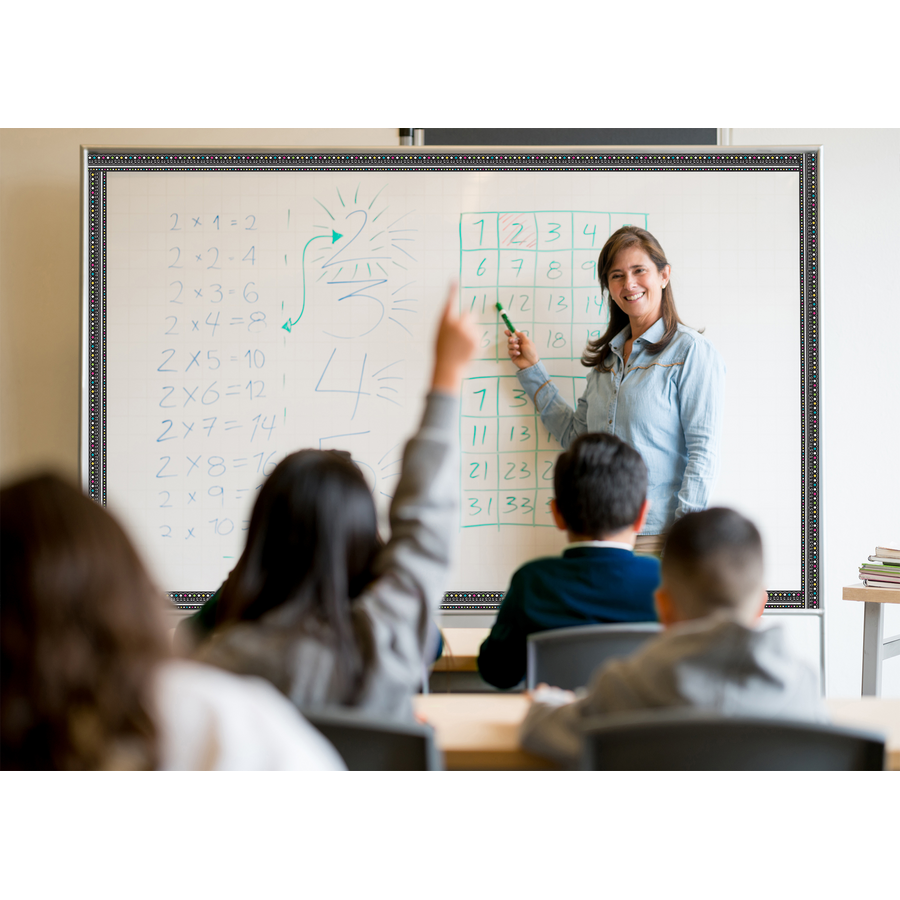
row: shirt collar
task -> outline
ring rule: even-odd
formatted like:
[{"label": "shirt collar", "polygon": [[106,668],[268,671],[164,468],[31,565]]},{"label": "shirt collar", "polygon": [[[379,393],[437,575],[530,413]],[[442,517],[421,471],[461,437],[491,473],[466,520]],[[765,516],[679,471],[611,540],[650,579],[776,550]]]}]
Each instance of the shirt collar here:
[{"label": "shirt collar", "polygon": [[656,343],[662,338],[665,332],[665,323],[663,317],[661,316],[637,341],[648,343]]},{"label": "shirt collar", "polygon": [[[663,317],[661,316],[646,332],[636,339],[635,343],[645,342],[648,343],[656,343],[662,338],[665,332],[665,323]],[[610,348],[615,351],[621,351],[625,343],[631,336],[631,327],[629,322],[616,336],[612,338],[609,344]]]},{"label": "shirt collar", "polygon": [[616,351],[621,351],[626,341],[630,338],[631,332],[631,327],[628,323],[620,332],[613,337],[609,344],[610,349]]},{"label": "shirt collar", "polygon": [[580,542],[572,542],[565,545],[564,551],[569,549],[585,547],[609,548],[624,549],[630,551],[634,550],[633,546],[627,543],[608,541],[582,541]]}]

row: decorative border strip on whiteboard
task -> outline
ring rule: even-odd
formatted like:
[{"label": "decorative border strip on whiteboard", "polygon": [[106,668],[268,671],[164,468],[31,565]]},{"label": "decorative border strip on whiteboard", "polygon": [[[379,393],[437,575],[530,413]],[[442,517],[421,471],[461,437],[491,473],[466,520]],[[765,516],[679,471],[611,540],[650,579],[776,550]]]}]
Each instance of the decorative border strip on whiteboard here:
[{"label": "decorative border strip on whiteboard", "polygon": [[[106,440],[106,301],[106,177],[108,172],[193,171],[446,171],[567,171],[662,172],[782,171],[799,173],[801,336],[801,590],[769,591],[768,609],[820,609],[820,491],[818,253],[818,153],[814,150],[770,152],[625,152],[607,153],[525,152],[347,152],[327,150],[305,153],[247,150],[209,151],[86,149],[84,153],[83,190],[85,229],[82,260],[84,355],[81,421],[83,431],[81,468],[84,486],[91,497],[105,506],[107,497]],[[495,592],[447,592],[441,609],[496,609],[503,595]],[[169,592],[173,603],[182,608],[197,608],[212,592]]]}]

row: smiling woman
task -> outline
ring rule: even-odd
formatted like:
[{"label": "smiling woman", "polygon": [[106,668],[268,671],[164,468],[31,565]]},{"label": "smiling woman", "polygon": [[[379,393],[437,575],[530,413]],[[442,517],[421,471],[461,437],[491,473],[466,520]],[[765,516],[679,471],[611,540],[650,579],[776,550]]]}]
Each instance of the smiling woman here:
[{"label": "smiling woman", "polygon": [[522,332],[508,333],[508,355],[519,369],[518,378],[536,406],[543,422],[565,448],[581,433],[601,431],[616,434],[640,452],[648,468],[650,510],[642,534],[637,537],[636,550],[659,553],[674,521],[687,513],[705,509],[717,472],[724,389],[725,365],[715,348],[697,331],[683,324],[677,314],[671,280],[671,267],[657,239],[644,229],[627,225],[610,236],[600,253],[597,269],[600,286],[611,300],[609,326],[604,334],[587,345],[581,361],[590,370],[585,391],[574,410],[561,397],[540,360],[534,343]]}]

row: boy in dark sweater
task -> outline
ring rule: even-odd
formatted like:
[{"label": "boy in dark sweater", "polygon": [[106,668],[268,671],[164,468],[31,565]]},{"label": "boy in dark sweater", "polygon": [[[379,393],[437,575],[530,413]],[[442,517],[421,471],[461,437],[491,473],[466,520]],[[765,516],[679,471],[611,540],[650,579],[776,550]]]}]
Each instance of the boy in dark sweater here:
[{"label": "boy in dark sweater", "polygon": [[526,641],[529,634],[550,629],[590,624],[656,621],[653,594],[659,582],[659,563],[655,558],[635,555],[633,547],[648,512],[646,467],[638,452],[618,438],[605,432],[581,434],[557,460],[554,475],[555,498],[551,502],[551,512],[558,527],[568,533],[569,542],[561,556],[538,559],[524,565],[513,576],[491,632],[481,646],[477,664],[483,680],[499,688],[515,687],[526,674]]}]

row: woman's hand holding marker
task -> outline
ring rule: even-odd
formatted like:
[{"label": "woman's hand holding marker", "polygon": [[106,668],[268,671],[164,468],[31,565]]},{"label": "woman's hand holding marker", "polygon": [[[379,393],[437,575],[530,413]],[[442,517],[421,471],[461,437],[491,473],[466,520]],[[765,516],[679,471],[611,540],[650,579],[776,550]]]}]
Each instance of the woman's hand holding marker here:
[{"label": "woman's hand holding marker", "polygon": [[500,315],[507,326],[504,333],[508,336],[508,353],[510,358],[520,370],[535,365],[539,360],[534,344],[527,335],[516,330],[499,301],[496,306]]}]

